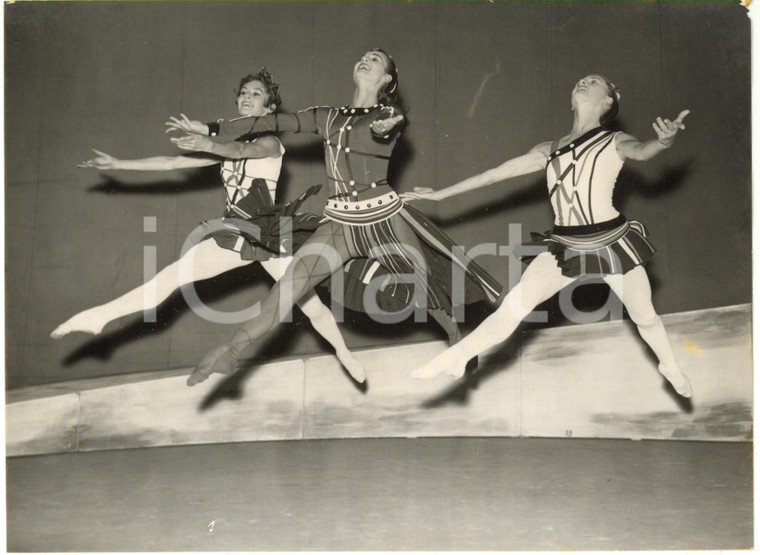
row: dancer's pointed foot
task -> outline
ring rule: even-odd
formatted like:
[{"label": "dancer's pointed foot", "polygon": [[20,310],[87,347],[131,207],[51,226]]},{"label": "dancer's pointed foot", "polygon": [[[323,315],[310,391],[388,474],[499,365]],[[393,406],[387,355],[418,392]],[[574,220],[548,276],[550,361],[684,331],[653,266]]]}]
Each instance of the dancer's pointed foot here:
[{"label": "dancer's pointed foot", "polygon": [[411,377],[414,379],[425,379],[434,377],[440,375],[447,375],[456,379],[461,378],[464,374],[467,363],[459,361],[451,357],[446,356],[446,352],[433,359],[423,366],[418,368],[412,372]]},{"label": "dancer's pointed foot", "polygon": [[207,353],[188,378],[187,383],[188,386],[193,386],[206,380],[214,373],[219,373],[228,375],[234,373],[238,368],[238,358],[234,356],[230,345],[224,345]]},{"label": "dancer's pointed foot", "polygon": [[693,392],[691,383],[688,377],[677,367],[673,368],[669,368],[662,364],[658,364],[658,371],[665,377],[679,395],[685,398],[690,398]]},{"label": "dancer's pointed foot", "polygon": [[336,356],[353,380],[360,384],[365,383],[367,379],[366,370],[363,364],[358,361],[348,349],[343,350],[336,350]]},{"label": "dancer's pointed foot", "polygon": [[100,334],[105,326],[108,322],[99,317],[94,309],[90,309],[79,313],[70,318],[51,332],[50,337],[54,339],[59,339],[71,333],[78,332],[88,333],[94,335]]}]

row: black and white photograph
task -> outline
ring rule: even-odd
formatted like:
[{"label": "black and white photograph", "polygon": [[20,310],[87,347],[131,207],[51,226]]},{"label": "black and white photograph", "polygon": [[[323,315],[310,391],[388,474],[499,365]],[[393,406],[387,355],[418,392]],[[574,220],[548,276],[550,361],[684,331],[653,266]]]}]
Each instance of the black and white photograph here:
[{"label": "black and white photograph", "polygon": [[754,550],[753,345],[752,0],[510,1],[177,1],[21,1],[4,4],[5,258],[5,547],[8,552],[586,551]]}]

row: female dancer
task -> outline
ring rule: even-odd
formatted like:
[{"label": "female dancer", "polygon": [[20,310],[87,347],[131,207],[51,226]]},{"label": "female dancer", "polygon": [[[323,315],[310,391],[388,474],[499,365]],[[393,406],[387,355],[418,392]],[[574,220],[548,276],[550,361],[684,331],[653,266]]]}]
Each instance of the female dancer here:
[{"label": "female dancer", "polygon": [[641,335],[659,358],[659,370],[681,396],[690,397],[692,392],[690,381],[680,370],[662,323],[652,304],[650,284],[643,266],[655,252],[640,223],[626,220],[612,205],[613,190],[618,173],[627,159],[648,160],[672,145],[688,111],[681,112],[675,121],[657,119],[653,126],[657,138],[642,143],[630,135],[604,129],[618,111],[619,92],[609,80],[599,75],[590,75],[577,82],[570,99],[574,115],[572,130],[558,141],[540,143],[525,154],[440,191],[422,190],[409,194],[408,198],[440,200],[510,178],[542,170],[546,171],[549,195],[555,216],[552,232],[543,239],[549,250],[540,254],[528,265],[519,284],[509,292],[501,306],[467,337],[414,372],[413,377],[422,378],[444,373],[459,378],[463,373],[465,363],[472,357],[506,340],[533,308],[582,275],[600,275],[622,301]]},{"label": "female dancer", "polygon": [[[424,307],[444,326],[451,327],[452,303],[470,302],[484,298],[494,302],[500,293],[500,284],[453,246],[451,240],[418,212],[406,207],[387,181],[389,160],[405,118],[394,105],[398,83],[396,64],[387,53],[379,49],[373,49],[362,56],[353,69],[355,88],[351,105],[340,108],[316,107],[294,114],[275,114],[261,118],[242,118],[229,122],[204,124],[182,115],[167,122],[167,131],[178,130],[198,135],[236,136],[263,131],[319,132],[324,142],[327,177],[333,189],[325,208],[323,223],[299,250],[285,274],[263,302],[261,315],[238,330],[229,343],[214,350],[205,356],[188,380],[189,385],[202,381],[213,372],[230,373],[235,370],[243,350],[278,323],[291,304],[353,258],[372,258],[395,276],[413,276],[416,293],[412,301],[416,307]],[[195,135],[174,139],[180,147],[194,148]],[[452,278],[452,265],[461,270],[462,281]]]},{"label": "female dancer", "polygon": [[[313,189],[285,207],[274,205],[277,183],[285,150],[274,134],[250,134],[235,142],[216,144],[204,137],[196,137],[196,142],[212,155],[201,157],[184,155],[168,157],[161,156],[134,160],[120,160],[95,149],[96,157],[78,165],[85,168],[139,170],[163,170],[220,165],[227,198],[226,218],[244,219],[258,225],[262,232],[257,241],[241,232],[231,219],[222,220],[225,230],[207,233],[214,240],[202,240],[190,249],[177,261],[163,269],[149,282],[105,304],[80,312],[56,328],[50,335],[56,339],[75,331],[98,334],[111,320],[157,306],[184,284],[207,279],[256,261],[276,280],[280,277],[292,257],[278,257],[281,252],[280,237],[266,230],[277,223],[281,215],[293,213]],[[330,310],[312,293],[300,300],[298,305],[318,332],[335,348],[336,356],[354,379],[360,383],[366,380],[365,368],[349,351]],[[280,104],[279,87],[264,67],[255,74],[244,77],[240,83],[236,103],[240,116],[261,116],[275,112]],[[293,240],[297,245],[316,228],[320,218],[312,214],[296,214],[293,220]],[[145,288],[156,291],[155,302],[151,305],[144,300]]]}]

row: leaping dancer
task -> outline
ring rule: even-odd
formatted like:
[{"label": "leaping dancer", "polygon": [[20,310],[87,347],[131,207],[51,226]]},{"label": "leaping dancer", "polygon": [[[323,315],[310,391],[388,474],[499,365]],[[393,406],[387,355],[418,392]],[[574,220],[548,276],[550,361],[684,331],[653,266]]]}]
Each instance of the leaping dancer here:
[{"label": "leaping dancer", "polygon": [[[95,149],[95,158],[81,163],[78,167],[105,170],[139,170],[148,171],[209,166],[219,164],[226,195],[226,209],[223,229],[208,232],[208,238],[197,243],[178,260],[163,269],[150,281],[109,302],[80,312],[59,326],[51,333],[51,337],[59,338],[76,331],[98,335],[108,323],[120,317],[154,308],[185,284],[210,278],[257,261],[277,281],[292,257],[281,255],[284,246],[278,230],[280,218],[284,213],[292,217],[291,249],[296,248],[312,233],[319,223],[319,217],[312,214],[294,214],[305,197],[316,191],[311,188],[294,202],[282,207],[274,204],[285,149],[273,133],[242,135],[235,142],[215,143],[205,137],[195,136],[178,142],[180,147],[192,151],[205,151],[205,155],[160,156],[133,160],[121,160]],[[309,319],[315,330],[333,346],[337,357],[353,379],[360,383],[366,380],[365,368],[350,352],[331,312],[312,291],[298,300],[298,306]],[[281,103],[279,87],[265,68],[241,78],[236,101],[239,116],[258,117],[274,113]],[[262,233],[257,237],[244,232],[232,219],[254,223]],[[144,292],[155,290],[154,302],[146,304]]]},{"label": "leaping dancer", "polygon": [[[297,113],[245,118],[219,124],[206,124],[183,117],[171,119],[168,130],[179,130],[191,134],[177,140],[177,144],[192,143],[199,134],[235,137],[253,132],[270,131],[308,132],[320,134],[324,143],[326,168],[331,195],[325,207],[323,223],[301,247],[284,275],[263,302],[260,316],[241,327],[227,344],[215,349],[205,356],[189,378],[189,385],[204,380],[213,372],[230,373],[235,371],[245,349],[280,322],[290,305],[352,260],[362,258],[376,260],[390,275],[412,277],[415,287],[413,306],[427,309],[452,337],[457,332],[451,315],[454,302],[496,301],[501,291],[500,284],[465,256],[444,233],[418,212],[406,206],[388,182],[387,172],[390,159],[405,118],[395,104],[399,76],[394,61],[386,52],[376,48],[365,53],[352,69],[355,86],[352,103],[341,108],[315,107]],[[453,287],[460,287],[461,297],[452,301],[452,265],[460,268],[462,280]]]},{"label": "leaping dancer", "polygon": [[554,213],[554,228],[543,240],[549,249],[530,262],[517,286],[510,291],[499,308],[462,341],[451,347],[411,374],[416,378],[425,378],[441,374],[461,377],[468,360],[509,338],[523,319],[538,305],[583,275],[601,276],[623,303],[641,335],[659,359],[659,371],[682,397],[692,396],[692,383],[679,367],[662,322],[652,304],[650,284],[644,266],[655,252],[640,222],[629,221],[614,208],[612,201],[616,178],[626,160],[648,160],[672,146],[679,130],[685,129],[683,121],[689,111],[684,109],[674,121],[659,118],[652,124],[657,138],[642,142],[628,134],[605,129],[618,112],[619,91],[609,80],[594,73],[581,79],[571,91],[571,104],[574,114],[571,132],[557,140],[540,143],[525,154],[442,190],[422,189],[404,196],[409,199],[441,200],[514,177],[540,171],[546,171],[548,193]]}]

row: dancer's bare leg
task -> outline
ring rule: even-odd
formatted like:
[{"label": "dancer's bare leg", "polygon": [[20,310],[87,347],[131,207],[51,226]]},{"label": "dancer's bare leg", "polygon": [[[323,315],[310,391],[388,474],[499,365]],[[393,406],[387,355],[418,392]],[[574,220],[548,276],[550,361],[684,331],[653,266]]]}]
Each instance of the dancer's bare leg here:
[{"label": "dancer's bare leg", "polygon": [[638,266],[624,275],[611,275],[604,278],[612,290],[623,302],[631,319],[636,325],[641,336],[652,349],[659,360],[658,370],[672,385],[676,392],[685,397],[692,397],[692,388],[689,378],[681,371],[666,333],[663,323],[653,307],[650,283],[644,267]]},{"label": "dancer's bare leg", "polygon": [[552,296],[574,280],[563,276],[553,256],[548,253],[542,253],[531,262],[522,277],[521,282],[509,292],[498,309],[460,342],[445,351],[412,373],[412,378],[426,378],[441,374],[446,374],[460,378],[464,373],[467,362],[474,357],[492,347],[501,343],[510,337],[524,318],[539,304]]},{"label": "dancer's bare leg", "polygon": [[[366,379],[366,371],[364,365],[357,360],[348,348],[332,313],[328,307],[324,305],[312,289],[295,303],[309,319],[315,330],[335,348],[336,357],[357,383],[363,383]],[[263,268],[276,280],[280,279],[293,257],[283,257],[262,262]]]},{"label": "dancer's bare leg", "polygon": [[187,384],[191,386],[203,381],[213,373],[229,374],[236,371],[244,350],[256,340],[279,324],[295,303],[314,288],[318,284],[330,276],[344,264],[350,256],[341,225],[328,222],[318,228],[315,232],[300,248],[293,260],[262,302],[260,315],[239,328],[228,343],[209,352],[201,361],[187,380]]},{"label": "dancer's bare leg", "polygon": [[148,282],[109,302],[86,310],[75,315],[57,327],[50,335],[54,338],[60,338],[72,332],[83,332],[98,335],[109,322],[121,317],[157,307],[182,285],[210,278],[239,267],[247,265],[251,261],[241,260],[239,253],[220,247],[211,239],[202,241],[190,249],[178,260],[161,270]]}]

